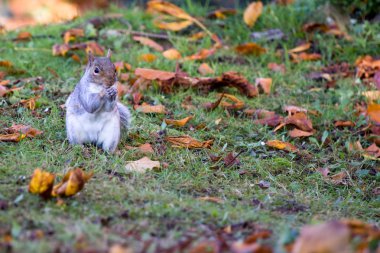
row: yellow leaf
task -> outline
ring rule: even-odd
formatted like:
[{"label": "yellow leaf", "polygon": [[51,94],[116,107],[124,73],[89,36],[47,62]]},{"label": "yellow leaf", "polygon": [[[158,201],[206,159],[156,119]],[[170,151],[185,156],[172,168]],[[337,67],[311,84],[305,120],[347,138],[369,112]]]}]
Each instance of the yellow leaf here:
[{"label": "yellow leaf", "polygon": [[80,168],[75,168],[77,169],[70,170],[64,177],[62,181],[58,184],[54,186],[52,194],[54,196],[69,197],[74,195],[83,189],[85,183],[91,178],[93,174],[92,172],[88,173],[83,172]]},{"label": "yellow leaf", "polygon": [[149,53],[145,54],[140,55],[139,59],[146,62],[150,63],[156,60],[157,57],[153,54]]},{"label": "yellow leaf", "polygon": [[36,169],[35,169],[30,182],[29,185],[29,192],[33,194],[37,194],[42,196],[45,197],[50,197],[52,191],[55,178],[55,175],[51,173],[42,170],[38,168]]},{"label": "yellow leaf", "polygon": [[290,143],[277,140],[269,140],[271,141],[267,141],[266,144],[267,146],[282,150],[285,150],[291,152],[298,152],[298,148],[291,144]]},{"label": "yellow leaf", "polygon": [[255,23],[256,21],[262,13],[263,9],[263,5],[261,1],[257,1],[259,2],[254,2],[252,3],[245,9],[243,18],[245,23],[250,27],[252,27]]},{"label": "yellow leaf", "polygon": [[289,50],[288,49],[288,53],[297,53],[302,52],[307,50],[311,47],[311,43],[303,43],[305,44],[301,44],[301,45]]},{"label": "yellow leaf", "polygon": [[367,110],[367,115],[368,115],[370,119],[378,124],[380,124],[380,104],[369,104]]},{"label": "yellow leaf", "polygon": [[242,44],[235,47],[235,51],[239,54],[246,55],[253,55],[258,56],[262,54],[266,53],[266,49],[255,43],[251,42],[243,44]]},{"label": "yellow leaf", "polygon": [[144,113],[153,113],[162,114],[166,113],[166,109],[164,105],[150,105],[145,103],[141,105],[135,105],[134,108],[136,111]]},{"label": "yellow leaf", "polygon": [[157,19],[153,21],[154,25],[159,28],[162,29],[173,31],[179,31],[184,29],[193,24],[193,22],[188,20],[181,21],[175,22],[165,22],[160,19]]},{"label": "yellow leaf", "polygon": [[147,157],[144,157],[136,161],[131,161],[127,164],[125,168],[127,172],[132,172],[145,173],[147,170],[156,168],[160,168],[160,166],[161,166],[159,161],[153,161]]}]

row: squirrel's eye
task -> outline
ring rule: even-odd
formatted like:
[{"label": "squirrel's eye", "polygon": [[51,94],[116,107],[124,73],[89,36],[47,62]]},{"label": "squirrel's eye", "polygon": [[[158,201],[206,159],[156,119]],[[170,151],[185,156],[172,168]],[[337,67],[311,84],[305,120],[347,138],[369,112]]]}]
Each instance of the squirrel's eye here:
[{"label": "squirrel's eye", "polygon": [[95,75],[96,74],[99,74],[100,70],[97,66],[94,70]]}]

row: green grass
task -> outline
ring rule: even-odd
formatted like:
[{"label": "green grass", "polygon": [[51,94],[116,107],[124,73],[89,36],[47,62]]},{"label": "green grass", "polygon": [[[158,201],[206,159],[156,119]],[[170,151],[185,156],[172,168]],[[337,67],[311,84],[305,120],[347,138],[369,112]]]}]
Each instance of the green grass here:
[{"label": "green grass", "polygon": [[[44,90],[35,113],[22,107],[12,107],[16,102],[33,96],[30,85],[9,97],[0,98],[0,125],[4,128],[16,123],[30,125],[45,132],[41,136],[16,143],[0,142],[0,200],[9,206],[0,212],[0,243],[9,233],[12,237],[11,246],[14,252],[51,252],[59,247],[64,252],[94,249],[104,253],[114,243],[130,245],[138,252],[148,241],[153,240],[150,249],[152,253],[161,245],[173,245],[186,236],[194,239],[194,243],[213,237],[211,231],[216,232],[228,225],[250,222],[274,230],[272,242],[279,251],[283,250],[279,239],[289,234],[289,229],[296,229],[305,224],[341,218],[355,218],[378,225],[379,198],[372,191],[379,183],[378,163],[347,152],[345,147],[347,143],[359,140],[365,148],[371,144],[358,132],[366,123],[354,113],[355,102],[364,100],[358,94],[369,87],[356,83],[353,77],[338,80],[335,89],[324,90],[322,83],[307,79],[306,74],[331,64],[346,61],[353,65],[357,57],[366,54],[376,56],[379,52],[379,25],[367,23],[354,26],[352,30],[353,43],[326,35],[315,34],[313,39],[315,51],[322,52],[322,61],[295,64],[286,59],[276,58],[275,53],[278,48],[290,49],[307,39],[301,28],[316,7],[309,1],[301,1],[295,5],[286,7],[268,6],[253,29],[246,28],[240,13],[223,21],[224,28],[219,25],[220,21],[202,20],[210,30],[218,34],[227,46],[205,61],[216,71],[215,76],[227,71],[238,71],[253,83],[256,77],[272,77],[274,82],[271,94],[248,99],[233,89],[226,90],[242,99],[249,108],[273,110],[283,115],[282,106],[292,104],[321,112],[321,116],[311,116],[316,133],[313,138],[291,139],[284,128],[274,133],[272,128],[252,124],[252,119],[240,113],[230,114],[220,108],[210,112],[201,109],[204,102],[215,101],[217,93],[202,94],[193,90],[178,90],[170,94],[164,94],[154,87],[144,92],[144,101],[153,101],[164,104],[170,112],[170,116],[146,115],[133,111],[133,126],[120,144],[118,153],[107,154],[93,147],[70,146],[66,140],[64,112],[60,107],[81,76],[84,66],[67,57],[52,56],[51,47],[56,43],[62,43],[61,33],[100,13],[91,13],[70,23],[27,28],[35,38],[28,42],[13,43],[17,31],[1,35],[0,60],[10,60],[17,69],[25,70],[24,74],[6,76],[10,80],[40,76],[44,78]],[[167,168],[142,174],[125,174],[124,167],[127,162],[139,159],[143,155],[124,149],[125,145],[135,146],[148,142],[154,146],[159,145],[154,134],[160,130],[164,117],[181,118],[194,114],[190,126],[205,124],[208,129],[194,130],[188,126],[181,128],[166,127],[167,135],[189,135],[200,140],[215,139],[211,150],[176,149],[165,143],[166,153],[151,155],[152,159],[167,163]],[[27,192],[28,184],[33,171],[38,166],[61,176],[70,168],[79,167],[96,173],[78,196],[66,199],[59,206],[55,200],[46,201]],[[129,62],[133,68],[142,67],[174,71],[176,62],[166,59],[158,53],[133,41],[129,36],[114,38],[99,38],[98,42],[105,47],[113,48],[113,60]],[[245,57],[246,64],[237,64],[233,46],[249,41],[249,33],[279,27],[287,36],[287,40],[259,43],[268,49],[268,53],[260,57],[251,56]],[[170,43],[184,55],[189,55],[212,44],[209,38],[193,43],[187,41],[188,32],[195,32],[199,28],[194,28],[171,35]],[[119,10],[114,8],[109,11],[122,13],[136,31],[159,32],[152,24],[152,17],[137,9]],[[261,143],[271,139],[287,140],[310,153],[310,159],[264,147]],[[326,166],[333,172],[348,171],[351,177],[347,186],[331,185],[316,170]],[[241,166],[211,168],[216,165],[209,159],[209,154],[240,153]],[[336,129],[333,124],[338,119],[352,120],[359,123],[353,130]],[[209,11],[187,0],[184,8],[196,16],[204,16]],[[285,63],[287,71],[285,75],[274,73],[267,68],[269,62]],[[182,64],[182,70],[195,77],[200,63],[187,61]],[[180,106],[186,96],[192,96],[194,105],[200,109],[189,112]],[[159,56],[153,63],[139,62],[139,55],[149,52]],[[220,197],[225,203],[219,204],[196,200],[204,196]],[[110,29],[126,27],[114,20],[101,29],[100,33]],[[249,232],[240,229],[234,235],[235,239],[243,239]],[[326,130],[331,142],[321,147],[321,139]],[[262,189],[257,185],[262,179],[270,183],[269,189]],[[48,71],[47,66],[57,72],[58,78]],[[313,87],[322,87],[321,91],[309,91]],[[220,118],[222,122],[217,126],[214,121]],[[84,60],[85,52],[77,52]],[[122,101],[127,105],[129,100],[126,96]]]}]

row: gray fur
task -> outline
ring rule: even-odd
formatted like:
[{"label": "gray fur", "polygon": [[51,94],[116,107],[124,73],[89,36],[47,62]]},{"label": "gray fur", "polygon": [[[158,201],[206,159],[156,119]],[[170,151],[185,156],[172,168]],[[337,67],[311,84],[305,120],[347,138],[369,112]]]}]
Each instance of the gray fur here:
[{"label": "gray fur", "polygon": [[131,116],[127,107],[117,101],[117,88],[116,90],[117,81],[115,68],[109,58],[104,57],[98,58],[94,58],[90,55],[88,64],[85,72],[81,79],[66,101],[66,130],[68,139],[71,144],[77,144],[92,143],[100,147],[105,151],[114,152],[120,140],[120,131],[121,125],[127,129],[130,126]]}]

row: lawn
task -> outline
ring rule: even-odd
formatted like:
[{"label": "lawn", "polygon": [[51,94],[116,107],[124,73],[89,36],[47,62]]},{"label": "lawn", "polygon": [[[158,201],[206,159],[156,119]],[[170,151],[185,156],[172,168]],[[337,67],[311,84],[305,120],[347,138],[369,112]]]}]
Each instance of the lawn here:
[{"label": "lawn", "polygon": [[[62,105],[82,75],[85,65],[86,53],[82,50],[68,53],[65,57],[52,55],[53,44],[63,44],[61,33],[71,28],[83,27],[86,35],[78,41],[94,40],[104,47],[113,49],[113,62],[123,61],[133,68],[128,72],[132,81],[135,68],[148,68],[175,72],[177,61],[167,59],[158,52],[133,40],[127,24],[135,31],[151,33],[164,33],[152,24],[153,16],[136,7],[125,9],[113,7],[105,13],[120,13],[124,19],[112,19],[96,29],[85,21],[105,14],[96,10],[70,22],[23,29],[33,34],[29,41],[14,41],[19,31],[13,31],[0,35],[0,61],[11,61],[13,68],[0,67],[0,71],[6,73],[4,80],[10,80],[14,87],[24,87],[0,98],[0,118],[1,130],[16,124],[29,125],[44,132],[40,135],[17,142],[0,142],[0,252],[107,252],[112,246],[115,253],[119,244],[139,252],[218,252],[210,246],[216,241],[230,244],[262,229],[272,230],[272,236],[264,242],[278,252],[285,252],[283,245],[292,241],[302,226],[340,219],[358,219],[364,222],[379,225],[380,198],[375,190],[380,184],[379,161],[348,150],[349,144],[359,141],[364,149],[373,144],[362,131],[368,122],[365,116],[356,113],[356,104],[367,102],[361,92],[375,89],[355,76],[355,59],[363,55],[380,56],[380,24],[360,21],[349,29],[353,41],[323,33],[306,33],[301,29],[305,23],[324,21],[323,14],[313,1],[304,0],[288,6],[267,5],[253,28],[249,28],[242,20],[243,7],[239,8],[237,14],[222,20],[214,20],[206,18],[208,12],[217,9],[186,1],[181,7],[199,20],[223,41],[223,46],[208,58],[199,61],[180,60],[181,70],[193,77],[199,77],[198,68],[201,63],[206,63],[216,72],[207,76],[216,77],[228,71],[240,72],[253,85],[256,78],[273,78],[271,92],[249,98],[234,88],[226,87],[223,92],[234,95],[245,104],[244,109],[232,110],[218,107],[211,111],[204,109],[203,104],[216,101],[221,90],[207,92],[179,87],[168,93],[161,91],[157,82],[142,91],[142,101],[152,104],[163,104],[166,108],[166,114],[143,113],[132,109],[132,95],[126,94],[119,99],[129,107],[133,115],[132,127],[124,135],[116,153],[109,154],[92,146],[70,146],[66,138],[64,110]],[[40,168],[56,174],[59,179],[70,169],[78,167],[95,173],[81,192],[70,198],[45,200],[28,192],[28,186],[34,169]],[[245,109],[267,109],[284,117],[288,114],[282,110],[285,105],[295,105],[316,113],[308,114],[316,132],[309,138],[290,138],[288,126],[275,131],[273,127],[255,123],[253,116],[245,114]],[[197,41],[190,41],[188,36],[202,30],[195,25],[178,32],[167,32],[168,39],[154,39],[166,48],[174,47],[185,57],[203,49],[212,47],[214,42],[207,36]],[[286,36],[278,40],[257,42],[268,51],[260,56],[236,54],[234,46],[252,41],[250,33],[279,28]],[[156,152],[148,155],[152,160],[161,161],[161,168],[143,173],[128,173],[124,165],[146,156],[136,149],[129,149],[149,142]],[[335,83],[329,87],[327,81],[310,77],[310,73],[320,71],[323,67],[347,62],[352,73],[346,77],[333,72]],[[213,140],[212,148],[194,149],[173,147],[163,137],[188,135],[200,141]],[[293,62],[287,51],[307,41],[313,42],[309,52],[320,53],[321,60]],[[270,140],[279,140],[291,143],[303,152],[289,152],[268,147],[265,143]],[[347,176],[343,182],[333,183],[318,171],[327,167],[332,175],[344,172]],[[190,115],[194,116],[184,128],[163,124],[164,119],[181,119]],[[40,95],[34,111],[24,107],[19,101]],[[356,122],[355,126],[341,129],[333,125],[338,119]],[[222,159],[230,152],[238,156],[239,163],[225,164]],[[285,73],[273,71],[268,68],[269,63],[285,64]],[[180,105],[190,95],[194,109],[188,110]],[[157,58],[151,62],[142,61],[141,56],[148,53],[154,54]],[[126,33],[112,37],[110,31],[123,28]],[[71,57],[74,52],[81,58],[81,64]],[[39,85],[44,85],[43,91],[34,89]],[[213,197],[210,202],[201,197]],[[216,161],[209,157],[223,157]]]}]

